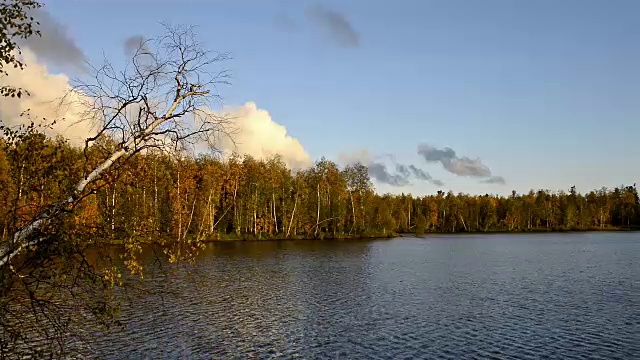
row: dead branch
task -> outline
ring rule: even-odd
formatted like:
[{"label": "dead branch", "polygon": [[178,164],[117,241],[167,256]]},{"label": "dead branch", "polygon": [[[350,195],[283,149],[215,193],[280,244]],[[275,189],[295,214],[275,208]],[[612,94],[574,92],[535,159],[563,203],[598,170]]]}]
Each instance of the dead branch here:
[{"label": "dead branch", "polygon": [[[85,167],[84,176],[66,198],[51,205],[29,223],[15,233],[12,239],[0,248],[0,267],[4,266],[19,253],[40,243],[45,236],[37,236],[61,214],[74,207],[92,188],[95,183],[137,153],[150,149],[161,149],[175,154],[197,143],[206,143],[213,151],[218,136],[225,133],[230,122],[212,109],[221,101],[215,87],[228,82],[229,74],[225,71],[212,72],[211,67],[229,58],[227,54],[214,54],[204,50],[196,39],[193,27],[173,27],[165,24],[166,34],[156,39],[143,41],[123,71],[116,71],[108,61],[100,68],[93,68],[94,76],[89,80],[76,80],[69,99],[85,109],[84,120],[98,127],[95,135],[85,140]],[[104,137],[116,141],[116,146],[96,166],[90,166],[86,155],[89,148]]]}]

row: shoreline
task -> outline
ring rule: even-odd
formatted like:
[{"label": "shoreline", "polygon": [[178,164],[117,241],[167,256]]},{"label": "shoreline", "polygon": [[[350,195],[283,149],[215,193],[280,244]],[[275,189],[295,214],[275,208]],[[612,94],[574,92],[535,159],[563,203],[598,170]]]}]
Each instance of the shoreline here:
[{"label": "shoreline", "polygon": [[400,238],[404,237],[409,238],[422,238],[435,235],[438,236],[449,235],[453,236],[474,235],[493,235],[504,234],[515,235],[538,234],[584,233],[623,232],[629,232],[640,231],[640,228],[629,228],[614,227],[610,228],[576,229],[537,229],[514,231],[502,231],[498,230],[492,231],[450,232],[425,232],[420,235],[409,232],[402,232],[386,234],[364,235],[327,236],[318,238],[302,237],[292,237],[288,238],[280,237],[271,237],[257,238],[253,236],[230,237],[215,239],[216,238],[203,240],[204,243],[245,242],[276,241],[305,241],[328,240],[344,241],[355,240],[367,240]]},{"label": "shoreline", "polygon": [[[323,236],[315,238],[309,237],[290,237],[288,238],[275,236],[271,237],[267,236],[259,237],[252,235],[242,235],[240,236],[228,234],[217,238],[213,237],[201,240],[202,243],[224,243],[247,242],[295,241],[314,241],[321,240],[342,241],[387,239],[400,238],[426,238],[430,236],[447,236],[482,235],[501,235],[499,234],[509,235],[546,234],[580,233],[625,232],[635,232],[640,231],[640,228],[623,228],[565,229],[533,229],[525,231],[482,231],[460,232],[426,232],[420,235],[408,232],[391,233],[385,234]],[[125,240],[113,240],[102,243],[105,245],[124,245]],[[142,243],[152,244],[156,242],[151,241],[141,240]],[[170,241],[171,239],[163,236],[163,240]]]},{"label": "shoreline", "polygon": [[[500,230],[474,231],[441,232],[425,232],[419,236],[434,235],[479,235],[484,234],[488,235],[503,234],[510,234],[514,235],[521,234],[545,234],[568,233],[577,233],[600,232],[629,232],[640,231],[640,227],[608,227],[606,228],[597,228],[575,229],[547,229],[543,228],[537,229],[508,231]],[[402,236],[418,236],[414,233],[398,233]]]}]

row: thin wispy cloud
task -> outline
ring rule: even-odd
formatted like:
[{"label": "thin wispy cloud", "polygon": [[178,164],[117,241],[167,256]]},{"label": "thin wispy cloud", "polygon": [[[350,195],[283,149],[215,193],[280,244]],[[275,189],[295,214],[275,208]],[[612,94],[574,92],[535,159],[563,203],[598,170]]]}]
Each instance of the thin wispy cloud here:
[{"label": "thin wispy cloud", "polygon": [[404,178],[408,179],[409,177],[413,177],[418,180],[428,182],[438,186],[445,185],[442,181],[435,179],[428,173],[412,164],[408,165],[401,164],[396,162],[396,169]]},{"label": "thin wispy cloud", "polygon": [[279,28],[286,31],[296,31],[300,28],[299,27],[298,23],[289,16],[285,14],[281,13],[277,15],[273,18],[275,25]]},{"label": "thin wispy cloud", "polygon": [[145,42],[145,40],[144,36],[140,35],[134,35],[125,39],[123,46],[125,54],[129,56],[130,56],[136,53]]},{"label": "thin wispy cloud", "polygon": [[410,184],[408,179],[408,175],[399,173],[393,174],[390,172],[385,164],[378,162],[374,162],[367,165],[368,171],[370,176],[374,179],[381,183],[387,184],[392,186],[399,187],[405,186]]},{"label": "thin wispy cloud", "polygon": [[339,156],[340,161],[345,164],[352,164],[358,162],[366,166],[371,179],[379,183],[399,187],[411,185],[413,180],[424,182],[428,182],[437,186],[445,185],[442,181],[433,178],[430,174],[423,170],[412,164],[406,165],[395,161],[396,157],[392,154],[388,154],[374,155],[365,150],[358,151],[347,154],[343,153]]},{"label": "thin wispy cloud", "polygon": [[507,183],[506,182],[504,178],[500,176],[493,176],[489,178],[481,181],[482,183],[491,184],[499,184],[503,185]]},{"label": "thin wispy cloud", "polygon": [[427,144],[422,144],[418,146],[418,154],[422,156],[428,163],[439,163],[449,172],[459,176],[478,177],[487,177],[491,176],[491,170],[478,158],[474,159],[464,156],[458,157],[453,149],[446,147],[443,149],[438,149]]},{"label": "thin wispy cloud", "polygon": [[441,149],[435,147],[424,143],[418,146],[417,153],[428,163],[440,163],[446,171],[458,176],[477,178],[485,178],[480,182],[490,184],[506,184],[505,178],[499,176],[493,176],[490,168],[486,165],[478,158],[474,159],[466,156],[458,156],[452,148],[448,147]]},{"label": "thin wispy cloud", "polygon": [[41,36],[33,36],[20,40],[20,44],[25,46],[31,50],[39,59],[43,60],[49,64],[72,70],[84,69],[86,65],[86,57],[84,53],[68,33],[67,28],[48,13],[44,8],[32,10],[29,15],[39,22],[38,28],[41,32]]},{"label": "thin wispy cloud", "polygon": [[308,29],[314,30],[315,29],[322,31],[328,40],[335,45],[347,48],[356,48],[360,46],[361,40],[360,35],[346,15],[338,10],[319,4],[304,8],[304,15],[300,17],[293,17],[291,13],[281,12],[274,16],[273,21],[276,27],[287,32],[304,32]]},{"label": "thin wispy cloud", "polygon": [[423,181],[426,181],[438,186],[443,186],[444,184],[442,181],[435,179],[428,173],[421,169],[420,169],[413,165],[409,165],[408,167],[409,169],[416,178]]},{"label": "thin wispy cloud", "polygon": [[339,45],[347,47],[358,47],[360,44],[360,36],[346,16],[346,15],[334,9],[331,9],[321,5],[317,5],[306,9],[306,14],[310,19],[321,27],[332,41]]}]

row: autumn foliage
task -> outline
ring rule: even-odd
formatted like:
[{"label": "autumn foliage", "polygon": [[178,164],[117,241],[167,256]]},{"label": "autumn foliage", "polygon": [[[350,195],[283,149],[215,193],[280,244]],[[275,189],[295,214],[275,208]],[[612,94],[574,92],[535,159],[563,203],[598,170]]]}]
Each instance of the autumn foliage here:
[{"label": "autumn foliage", "polygon": [[[331,238],[388,235],[403,232],[463,232],[608,229],[616,227],[631,228],[640,223],[637,191],[634,186],[622,186],[611,190],[603,189],[579,195],[572,187],[568,192],[532,191],[526,194],[503,197],[488,195],[477,196],[442,192],[420,197],[376,193],[364,166],[359,164],[342,168],[324,158],[308,169],[292,171],[277,157],[265,160],[235,156],[225,161],[209,156],[174,158],[155,151],[134,156],[96,186],[72,212],[72,233],[117,241],[128,239],[175,239],[183,241],[240,238],[260,239],[279,238]],[[82,175],[82,165],[86,160],[83,153],[60,140],[53,140],[36,133],[10,144],[2,141],[0,148],[0,232],[4,239],[50,204],[59,200]],[[99,151],[88,151],[89,156],[99,156]]]}]

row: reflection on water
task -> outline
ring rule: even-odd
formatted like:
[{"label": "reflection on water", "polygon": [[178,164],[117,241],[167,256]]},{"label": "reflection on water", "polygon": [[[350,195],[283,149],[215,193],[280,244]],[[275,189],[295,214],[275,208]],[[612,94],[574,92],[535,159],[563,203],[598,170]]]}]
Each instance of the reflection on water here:
[{"label": "reflection on water", "polygon": [[125,329],[103,336],[99,350],[105,358],[368,358],[537,358],[541,357],[623,359],[640,358],[640,282],[640,233],[598,233],[591,234],[535,235],[434,236],[423,239],[408,238],[374,241],[344,241],[244,242],[211,244],[194,265],[180,268],[162,266],[149,260],[149,267],[155,271],[136,284],[122,308]]}]

